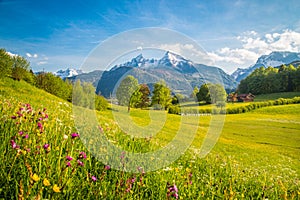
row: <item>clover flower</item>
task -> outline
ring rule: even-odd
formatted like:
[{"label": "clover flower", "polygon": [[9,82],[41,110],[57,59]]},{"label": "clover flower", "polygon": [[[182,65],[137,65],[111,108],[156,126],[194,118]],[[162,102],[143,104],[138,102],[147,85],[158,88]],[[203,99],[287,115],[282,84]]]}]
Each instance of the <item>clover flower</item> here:
[{"label": "clover flower", "polygon": [[108,165],[107,164],[104,168],[105,170],[109,170],[111,167]]}]

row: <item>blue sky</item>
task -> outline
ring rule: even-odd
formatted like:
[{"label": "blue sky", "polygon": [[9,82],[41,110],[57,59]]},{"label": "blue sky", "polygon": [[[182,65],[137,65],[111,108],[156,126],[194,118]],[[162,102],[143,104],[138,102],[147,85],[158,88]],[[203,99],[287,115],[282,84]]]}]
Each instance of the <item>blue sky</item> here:
[{"label": "blue sky", "polygon": [[[273,51],[300,51],[300,3],[296,0],[279,0],[267,1],[261,0],[245,1],[241,0],[189,1],[123,1],[77,0],[70,1],[0,0],[0,48],[4,48],[11,53],[22,55],[30,61],[32,68],[36,71],[40,70],[53,71],[70,67],[80,68],[85,59],[100,43],[117,34],[133,29],[148,27],[159,27],[177,31],[189,37],[202,46],[212,60],[211,64],[221,67],[227,72],[231,72],[238,67],[247,67],[255,62],[260,55],[269,53]],[[174,47],[184,50],[185,49],[174,41]],[[107,66],[100,66],[103,70]]]}]

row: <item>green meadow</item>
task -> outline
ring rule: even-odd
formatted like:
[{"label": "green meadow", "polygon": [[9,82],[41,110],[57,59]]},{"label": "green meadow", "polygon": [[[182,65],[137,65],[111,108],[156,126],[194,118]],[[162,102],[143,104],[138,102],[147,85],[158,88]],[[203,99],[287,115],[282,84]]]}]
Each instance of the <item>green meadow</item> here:
[{"label": "green meadow", "polygon": [[[103,163],[96,158],[86,147],[102,148],[97,139],[86,141],[75,127],[72,104],[31,86],[25,82],[5,78],[0,80],[0,135],[1,139],[0,152],[0,199],[300,199],[300,104],[279,105],[260,108],[244,113],[225,115],[220,136],[210,152],[205,157],[201,157],[201,148],[214,118],[214,115],[194,116],[184,116],[169,114],[164,111],[133,109],[128,113],[126,108],[113,105],[106,111],[96,112],[98,122],[99,134],[103,134],[112,144],[126,151],[141,153],[152,152],[163,148],[175,139],[178,145],[185,143],[194,134],[191,143],[186,151],[181,153],[178,159],[159,170],[151,171],[136,165],[136,172],[127,172],[123,170],[114,169],[111,162]],[[131,135],[133,129],[126,129],[128,120],[140,127],[147,127],[147,137],[136,137]],[[273,100],[280,98],[292,98],[300,93],[257,96],[256,101]],[[116,152],[115,157],[124,169],[126,168],[126,154]],[[226,106],[244,106],[249,103],[233,103]],[[177,138],[176,135],[183,126],[184,134]],[[157,158],[150,158],[149,162],[163,162]],[[198,105],[184,105],[184,107],[191,107],[198,108]],[[137,129],[136,136],[142,132]]]}]

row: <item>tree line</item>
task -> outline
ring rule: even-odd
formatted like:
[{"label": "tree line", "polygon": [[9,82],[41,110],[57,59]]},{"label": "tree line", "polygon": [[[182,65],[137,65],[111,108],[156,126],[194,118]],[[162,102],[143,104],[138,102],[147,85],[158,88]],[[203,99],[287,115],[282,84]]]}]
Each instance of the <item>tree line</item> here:
[{"label": "tree line", "polygon": [[164,81],[160,81],[154,84],[152,95],[147,84],[139,84],[137,79],[130,75],[124,78],[120,83],[116,91],[116,97],[118,101],[119,105],[126,106],[128,107],[128,111],[130,111],[130,108],[145,108],[151,106],[155,109],[163,110],[167,110],[171,113],[180,113],[180,109],[177,105],[181,102],[192,99],[202,104],[215,104],[220,107],[224,107],[227,95],[225,89],[219,84],[210,84],[212,83],[203,84],[199,90],[196,86],[189,98],[188,98],[180,94],[172,94],[171,90]]},{"label": "tree line", "polygon": [[[75,98],[73,102],[76,105],[87,107],[92,109],[103,110],[107,108],[108,104],[105,98],[99,95],[95,95],[95,89],[92,83],[82,83],[78,80],[74,83],[73,83],[67,79],[63,80],[59,77],[49,72],[41,72],[34,74],[30,67],[30,63],[23,57],[18,55],[11,55],[7,53],[5,49],[0,49],[0,69],[2,73],[0,73],[0,78],[8,77],[12,78],[17,81],[23,80],[34,86],[65,100],[72,102],[73,98]],[[96,100],[91,103],[91,99]]]},{"label": "tree line", "polygon": [[300,66],[295,67],[291,64],[287,66],[282,64],[279,68],[270,67],[266,68],[262,67],[256,69],[247,77],[241,81],[237,89],[239,93],[243,93],[264,94],[282,92],[289,92],[300,91]]}]

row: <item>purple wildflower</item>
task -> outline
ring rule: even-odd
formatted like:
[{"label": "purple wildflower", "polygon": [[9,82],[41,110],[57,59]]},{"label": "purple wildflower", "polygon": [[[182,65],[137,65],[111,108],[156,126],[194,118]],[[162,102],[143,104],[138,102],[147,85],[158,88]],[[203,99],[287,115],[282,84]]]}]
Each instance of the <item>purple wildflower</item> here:
[{"label": "purple wildflower", "polygon": [[13,149],[17,148],[17,145],[15,141],[13,140],[10,141]]},{"label": "purple wildflower", "polygon": [[71,163],[68,161],[66,165],[67,167],[71,167]]},{"label": "purple wildflower", "polygon": [[79,137],[79,134],[77,133],[72,133],[71,136],[73,138]]},{"label": "purple wildflower", "polygon": [[66,158],[68,161],[72,161],[74,159],[70,156],[66,156]]},{"label": "purple wildflower", "polygon": [[79,159],[83,159],[81,158],[85,159],[87,158],[87,157],[85,152],[80,152],[79,157]]},{"label": "purple wildflower", "polygon": [[48,144],[44,144],[43,147],[45,149],[47,149],[51,146]]},{"label": "purple wildflower", "polygon": [[38,128],[42,129],[43,127],[42,123],[38,122],[38,124],[37,122]]},{"label": "purple wildflower", "polygon": [[18,135],[23,135],[24,132],[22,131],[17,132],[20,134]]},{"label": "purple wildflower", "polygon": [[84,166],[84,163],[79,160],[77,160],[78,165],[80,166]]},{"label": "purple wildflower", "polygon": [[11,116],[11,119],[16,119],[18,117],[15,116]]},{"label": "purple wildflower", "polygon": [[97,180],[98,179],[94,176],[91,177],[92,181],[96,182]]},{"label": "purple wildflower", "polygon": [[105,170],[109,170],[110,168],[109,164],[108,166],[107,164],[104,168]]},{"label": "purple wildflower", "polygon": [[28,134],[27,134],[22,137],[26,139],[30,136]]}]

